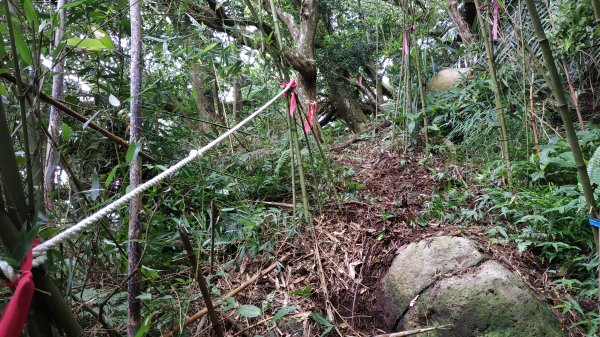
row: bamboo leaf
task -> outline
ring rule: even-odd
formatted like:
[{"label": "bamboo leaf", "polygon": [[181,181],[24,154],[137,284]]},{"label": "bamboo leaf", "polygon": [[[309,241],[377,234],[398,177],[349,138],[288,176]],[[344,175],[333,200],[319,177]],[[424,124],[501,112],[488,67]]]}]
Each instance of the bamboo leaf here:
[{"label": "bamboo leaf", "polygon": [[105,188],[107,188],[108,189],[110,185],[114,179],[114,178],[119,167],[119,165],[118,165],[114,167],[113,168],[110,172],[106,179],[105,184]]},{"label": "bamboo leaf", "polygon": [[13,23],[13,27],[15,43],[16,45],[17,51],[22,60],[29,65],[32,65],[32,59],[31,52],[23,36],[20,28],[17,24]]},{"label": "bamboo leaf", "polygon": [[66,9],[76,7],[87,3],[91,1],[89,0],[78,0],[76,1],[70,2],[65,4],[58,9]]},{"label": "bamboo leaf", "polygon": [[128,164],[130,164],[137,156],[141,148],[140,143],[137,143],[133,141],[129,143],[129,145],[125,159]]},{"label": "bamboo leaf", "polygon": [[85,50],[93,51],[97,51],[110,50],[102,41],[96,39],[90,38],[78,39],[80,38],[71,38],[67,40],[67,44],[72,47]]},{"label": "bamboo leaf", "polygon": [[34,28],[34,32],[38,30],[38,24],[37,15],[31,0],[25,0],[23,1],[25,16],[28,22],[30,22]]}]

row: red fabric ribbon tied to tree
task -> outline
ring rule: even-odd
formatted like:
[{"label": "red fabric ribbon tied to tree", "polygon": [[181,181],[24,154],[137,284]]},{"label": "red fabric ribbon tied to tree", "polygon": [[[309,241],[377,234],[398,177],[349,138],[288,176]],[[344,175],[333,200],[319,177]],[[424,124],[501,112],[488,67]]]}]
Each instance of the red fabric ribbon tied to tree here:
[{"label": "red fabric ribbon tied to tree", "polygon": [[21,266],[21,276],[14,282],[10,282],[9,286],[16,286],[16,289],[10,301],[6,307],[3,315],[0,321],[0,337],[18,337],[22,332],[27,316],[34,291],[34,287],[33,276],[31,272],[32,264],[32,249],[40,242],[36,239]]},{"label": "red fabric ribbon tied to tree", "polygon": [[493,40],[496,41],[498,37],[498,25],[499,11],[499,7],[498,2],[499,1],[495,0],[493,2]]},{"label": "red fabric ribbon tied to tree", "polygon": [[[296,82],[293,78],[288,84],[280,84],[280,88],[281,87],[285,88],[289,86],[290,98],[290,117],[294,117],[294,111],[297,105],[296,96],[295,90],[297,86]],[[287,91],[285,94],[286,98],[287,96]]]},{"label": "red fabric ribbon tied to tree", "polygon": [[316,101],[310,101],[310,99],[307,103],[307,116],[308,124],[306,121],[304,124],[304,130],[306,133],[310,133],[311,129],[312,125],[313,127],[316,119],[314,118],[317,114],[318,104]]}]

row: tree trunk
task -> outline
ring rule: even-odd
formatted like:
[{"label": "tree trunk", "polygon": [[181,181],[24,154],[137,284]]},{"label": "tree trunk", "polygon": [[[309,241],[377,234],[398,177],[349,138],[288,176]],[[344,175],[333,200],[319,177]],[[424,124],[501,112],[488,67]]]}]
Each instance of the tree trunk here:
[{"label": "tree trunk", "polygon": [[[141,320],[141,303],[137,298],[141,292],[141,274],[138,270],[141,266],[141,246],[140,242],[142,230],[141,214],[142,208],[142,194],[131,200],[130,205],[128,240],[128,316],[127,333],[128,337],[134,337],[139,328]],[[130,0],[131,41],[130,86],[130,110],[131,114],[130,121],[130,142],[134,142],[141,147],[141,109],[142,73],[142,37],[141,12],[142,0]],[[142,165],[141,156],[134,156],[130,166],[130,186],[138,186],[142,181],[141,169]]]},{"label": "tree trunk", "polygon": [[[208,68],[202,64],[197,64],[190,73],[190,77],[192,84],[193,92],[195,100],[195,104],[198,112],[199,119],[206,121],[212,122],[217,114],[215,112],[215,106],[213,98],[213,87],[211,84],[211,90],[206,90],[206,83],[205,79],[208,72]],[[208,123],[198,122],[197,130],[204,132],[209,132],[211,128]]]},{"label": "tree trunk", "polygon": [[232,84],[233,90],[233,105],[232,112],[233,110],[232,119],[232,124],[235,124],[235,122],[242,112],[242,95],[240,87],[239,79],[235,79]]},{"label": "tree trunk", "polygon": [[472,40],[472,34],[470,28],[468,24],[464,19],[458,7],[458,0],[445,0],[446,4],[448,8],[448,12],[452,21],[457,29],[462,41],[465,45],[470,43]]},{"label": "tree trunk", "polygon": [[[60,141],[59,131],[62,123],[62,117],[55,106],[51,106],[49,119],[48,130],[50,137],[47,143],[46,155],[44,165],[44,201],[46,212],[49,213],[52,209],[52,201],[49,195],[53,192],[54,186],[54,168],[52,168],[58,154],[59,149],[54,147],[54,144],[58,145]],[[52,92],[52,98],[56,100],[62,100],[64,87],[64,49],[58,54],[55,66],[53,69],[56,73],[53,77]],[[66,11],[60,8],[64,5],[65,0],[58,0],[56,6],[58,10],[59,18],[59,23],[55,35],[54,48],[57,48],[65,32],[66,26]]]},{"label": "tree trunk", "polygon": [[340,117],[342,117],[352,131],[356,133],[364,132],[366,126],[367,117],[363,112],[360,103],[352,93],[343,85],[336,88],[332,88],[332,95],[331,100]]}]

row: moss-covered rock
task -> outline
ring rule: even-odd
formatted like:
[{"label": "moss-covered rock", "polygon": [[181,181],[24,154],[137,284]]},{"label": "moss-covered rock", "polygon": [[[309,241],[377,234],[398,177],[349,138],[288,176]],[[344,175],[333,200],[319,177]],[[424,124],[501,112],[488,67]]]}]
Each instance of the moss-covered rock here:
[{"label": "moss-covered rock", "polygon": [[529,288],[515,275],[500,264],[492,260],[488,260],[477,249],[473,242],[463,238],[439,237],[410,245],[397,256],[386,278],[386,292],[390,300],[390,309],[397,318],[395,330],[399,331],[423,327],[450,324],[450,328],[432,332],[424,336],[457,337],[470,337],[547,336],[552,337],[564,336],[554,313],[547,305],[535,297]]}]

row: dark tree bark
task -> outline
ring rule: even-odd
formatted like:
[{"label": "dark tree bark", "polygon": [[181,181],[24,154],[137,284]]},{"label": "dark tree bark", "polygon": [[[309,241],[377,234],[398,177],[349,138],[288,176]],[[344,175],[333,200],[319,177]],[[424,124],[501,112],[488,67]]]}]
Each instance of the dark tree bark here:
[{"label": "dark tree bark", "polygon": [[461,12],[458,7],[458,0],[444,0],[448,8],[448,13],[450,17],[458,31],[463,43],[468,45],[473,39],[469,24],[465,20]]},{"label": "dark tree bark", "polygon": [[[127,331],[128,337],[134,337],[140,325],[141,319],[141,303],[137,298],[141,292],[141,276],[139,272],[141,257],[141,245],[139,241],[141,237],[142,229],[141,217],[142,213],[142,196],[140,195],[131,200],[130,207],[128,239],[128,312],[128,318]],[[130,0],[131,42],[130,85],[130,114],[130,142],[134,142],[141,146],[141,111],[142,73],[142,39],[141,12],[142,0]],[[137,187],[142,181],[142,161],[140,156],[136,156],[132,161],[130,167],[130,184]]]},{"label": "dark tree bark", "polygon": [[[48,132],[50,136],[47,143],[46,155],[44,165],[44,201],[46,212],[49,213],[52,209],[52,202],[50,195],[54,189],[54,169],[49,172],[58,154],[58,149],[54,147],[54,144],[60,144],[60,137],[59,132],[62,122],[62,117],[55,106],[51,106],[48,128]],[[52,93],[52,98],[56,100],[62,100],[64,87],[64,51],[60,51],[57,57],[57,62],[53,70],[57,73],[53,76]],[[56,6],[58,10],[59,18],[59,23],[55,35],[54,48],[57,48],[65,32],[66,26],[66,11],[60,8],[64,5],[65,0],[58,0]]]},{"label": "dark tree bark", "polygon": [[360,104],[351,91],[345,86],[345,85],[341,85],[336,88],[333,88],[331,100],[336,110],[340,116],[347,123],[349,128],[355,133],[359,133],[364,131],[366,127],[366,123],[367,119]]}]

